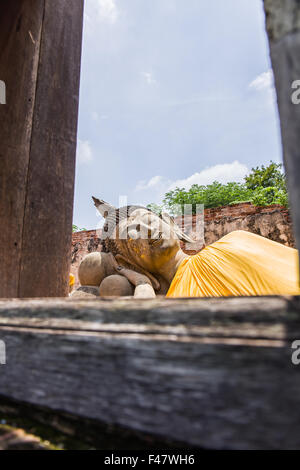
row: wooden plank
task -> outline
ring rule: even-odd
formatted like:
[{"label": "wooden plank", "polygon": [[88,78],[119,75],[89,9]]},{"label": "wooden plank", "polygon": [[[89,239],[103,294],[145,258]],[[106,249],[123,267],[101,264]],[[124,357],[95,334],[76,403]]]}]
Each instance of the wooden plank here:
[{"label": "wooden plank", "polygon": [[1,2],[0,35],[0,79],[6,83],[7,105],[0,105],[0,125],[1,129],[0,150],[0,260],[0,297],[64,296],[68,294],[68,278],[70,258],[76,140],[83,12],[83,0],[14,0]]},{"label": "wooden plank", "polygon": [[[285,168],[287,173],[289,192],[294,229],[298,250],[300,246],[300,209],[299,205],[300,195],[300,186],[299,182],[300,172],[300,103],[299,83],[293,83],[300,80],[300,4],[298,0],[279,0],[275,2],[274,0],[264,0],[266,16],[266,24],[269,40],[272,64],[274,73],[280,119]],[[293,101],[297,99],[298,102]]]},{"label": "wooden plank", "polygon": [[32,120],[34,106],[40,44],[41,29],[44,6],[44,1],[40,0],[9,0],[1,2],[0,29],[0,78],[6,85],[6,104],[0,106],[0,127],[1,131],[0,148],[0,287],[0,297],[18,296],[19,272],[21,257],[22,237],[27,174],[29,160]]},{"label": "wooden plank", "polygon": [[38,75],[32,133],[30,159],[28,172],[20,276],[18,297],[36,297],[40,296],[51,297],[68,295],[68,279],[70,264],[75,164],[80,69],[83,15],[83,0],[45,0],[45,5]]},{"label": "wooden plank", "polygon": [[300,298],[264,298],[202,299],[170,300],[156,299],[150,301],[110,300],[14,300],[0,302],[0,339],[6,341],[7,363],[1,367],[0,382],[1,395],[59,412],[66,412],[85,419],[93,419],[108,425],[114,425],[203,448],[253,449],[270,448],[298,448],[300,444],[299,368],[291,363],[291,342],[300,338]]}]

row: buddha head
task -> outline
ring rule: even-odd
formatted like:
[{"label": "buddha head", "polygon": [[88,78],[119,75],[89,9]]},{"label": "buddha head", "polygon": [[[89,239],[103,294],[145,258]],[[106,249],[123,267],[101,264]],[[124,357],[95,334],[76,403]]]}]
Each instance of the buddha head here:
[{"label": "buddha head", "polygon": [[126,206],[118,209],[99,199],[93,198],[96,207],[100,213],[106,220],[103,228],[102,239],[103,251],[112,253],[120,265],[124,266],[146,275],[151,279],[154,288],[158,291],[159,285],[156,275],[160,273],[164,267],[173,259],[180,250],[180,241],[193,243],[193,240],[183,233],[170,216],[164,213],[159,216],[151,210],[141,206]]}]

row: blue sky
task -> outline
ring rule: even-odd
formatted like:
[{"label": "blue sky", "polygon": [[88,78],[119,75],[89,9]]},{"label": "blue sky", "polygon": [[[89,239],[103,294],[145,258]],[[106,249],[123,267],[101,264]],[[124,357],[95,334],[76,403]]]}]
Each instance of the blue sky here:
[{"label": "blue sky", "polygon": [[271,161],[281,161],[281,148],[276,104],[261,0],[128,0],[85,0],[85,11],[75,193],[74,224],[90,229],[100,224],[91,200],[92,194],[115,205],[126,202],[144,204],[160,202],[166,190],[179,186],[188,188],[192,183],[207,184],[217,180],[223,182],[241,180],[251,167]]}]

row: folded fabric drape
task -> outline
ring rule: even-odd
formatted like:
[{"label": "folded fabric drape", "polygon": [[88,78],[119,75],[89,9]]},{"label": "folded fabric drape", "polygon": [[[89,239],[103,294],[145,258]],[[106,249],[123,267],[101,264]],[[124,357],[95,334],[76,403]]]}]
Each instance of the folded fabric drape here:
[{"label": "folded fabric drape", "polygon": [[233,231],[216,242],[206,247],[199,253],[183,260],[179,267],[168,291],[167,297],[213,297],[269,295],[300,295],[298,259],[298,251],[294,249],[255,234],[244,231]]}]

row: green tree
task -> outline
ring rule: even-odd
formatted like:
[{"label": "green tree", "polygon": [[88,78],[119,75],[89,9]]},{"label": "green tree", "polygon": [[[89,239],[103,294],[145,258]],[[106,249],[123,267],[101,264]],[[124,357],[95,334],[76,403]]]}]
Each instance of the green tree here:
[{"label": "green tree", "polygon": [[147,205],[147,208],[152,211],[158,215],[162,215],[161,214],[163,211],[163,205],[160,205],[153,203]]},{"label": "green tree", "polygon": [[265,206],[273,204],[279,204],[286,207],[288,206],[288,195],[286,191],[277,187],[269,187],[259,188],[254,191],[253,196],[251,201],[254,205],[261,206]]},{"label": "green tree", "polygon": [[199,185],[195,184],[188,190],[178,187],[166,193],[162,205],[150,204],[148,207],[152,208],[155,212],[160,213],[164,210],[173,215],[179,214],[182,210],[184,205],[192,205],[193,214],[198,210],[196,206],[202,204],[207,208],[211,208],[243,202],[251,202],[256,205],[264,206],[274,204],[280,204],[288,208],[288,196],[286,186],[286,179],[281,164],[277,164],[271,161],[269,165],[252,168],[251,172],[244,179],[244,183],[230,182],[226,184],[222,184],[216,181],[209,185]]},{"label": "green tree", "polygon": [[73,234],[75,232],[86,231],[86,228],[80,228],[76,225],[73,224],[72,226],[72,230]]},{"label": "green tree", "polygon": [[167,193],[163,201],[165,207],[172,213],[177,213],[179,207],[182,211],[183,206],[187,204],[192,205],[193,213],[195,213],[197,209],[196,205],[203,205],[207,208],[211,208],[243,201],[251,201],[252,192],[242,183],[231,182],[226,184],[222,184],[216,181],[211,184],[206,186],[202,186],[194,184],[187,192],[184,188],[177,188]]},{"label": "green tree", "polygon": [[284,173],[282,171],[282,164],[277,164],[271,161],[269,165],[265,167],[264,165],[252,169],[249,175],[245,177],[245,183],[248,189],[253,190],[264,188],[275,187],[279,189],[286,190],[286,181]]}]

